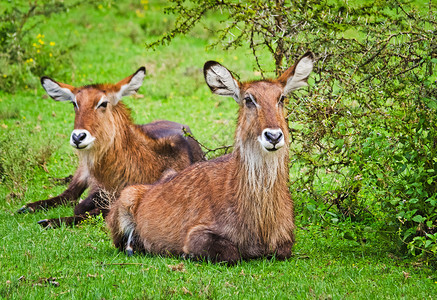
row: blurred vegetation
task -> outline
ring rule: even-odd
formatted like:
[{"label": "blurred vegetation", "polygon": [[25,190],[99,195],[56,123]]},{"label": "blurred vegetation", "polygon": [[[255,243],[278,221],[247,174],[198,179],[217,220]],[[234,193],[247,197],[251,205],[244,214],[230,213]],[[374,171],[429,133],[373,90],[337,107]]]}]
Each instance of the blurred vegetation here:
[{"label": "blurred vegetation", "polygon": [[9,92],[15,92],[17,89],[35,87],[39,82],[38,78],[42,76],[46,73],[61,74],[63,69],[67,69],[69,59],[68,52],[76,45],[70,45],[67,47],[61,47],[54,41],[49,41],[45,39],[45,35],[40,33],[36,34],[34,29],[36,28],[49,17],[61,18],[62,13],[66,12],[73,8],[78,7],[86,3],[89,4],[96,3],[96,0],[86,1],[82,0],[68,1],[68,4],[61,0],[31,0],[26,2],[18,1],[3,1],[0,10],[0,89]]},{"label": "blurred vegetation", "polygon": [[[291,1],[275,0],[225,1],[221,0],[189,1],[174,0],[166,12],[177,15],[174,26],[156,41],[148,44],[150,48],[167,44],[179,34],[188,34],[210,11],[223,12],[224,16],[212,47],[221,46],[225,49],[240,47],[250,47],[257,66],[261,73],[272,72],[270,60],[274,62],[274,71],[277,76],[309,49],[318,57],[310,89],[290,95],[288,118],[292,135],[291,163],[298,176],[292,176],[290,190],[298,206],[298,216],[304,224],[317,223],[327,226],[337,226],[345,238],[360,243],[366,240],[369,232],[378,232],[385,237],[389,237],[399,251],[435,261],[437,256],[437,157],[436,153],[437,65],[437,11],[432,2],[395,0],[383,1],[326,1],[304,0]],[[265,59],[265,52],[270,53],[270,59]]]},{"label": "blurred vegetation", "polygon": [[46,163],[55,150],[55,146],[50,142],[43,145],[35,145],[31,138],[29,137],[27,132],[22,132],[12,135],[4,135],[0,136],[0,183],[6,185],[11,192],[6,197],[7,201],[17,198],[22,198],[27,189],[27,185],[35,173],[36,169],[46,169]]}]

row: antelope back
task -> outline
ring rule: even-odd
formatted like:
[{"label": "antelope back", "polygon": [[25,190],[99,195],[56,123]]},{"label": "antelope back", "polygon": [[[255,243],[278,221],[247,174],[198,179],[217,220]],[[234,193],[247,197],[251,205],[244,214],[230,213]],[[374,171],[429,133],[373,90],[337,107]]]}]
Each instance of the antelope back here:
[{"label": "antelope back", "polygon": [[41,83],[48,95],[57,101],[69,101],[74,105],[75,114],[74,129],[71,134],[70,139],[70,144],[75,148],[82,150],[89,150],[95,147],[106,147],[111,144],[115,136],[117,130],[117,126],[122,126],[126,122],[131,122],[129,111],[119,102],[122,97],[134,94],[141,87],[146,71],[145,67],[141,67],[135,73],[115,84],[99,84],[76,87],[63,83],[57,82],[51,78],[45,77],[41,77]]}]

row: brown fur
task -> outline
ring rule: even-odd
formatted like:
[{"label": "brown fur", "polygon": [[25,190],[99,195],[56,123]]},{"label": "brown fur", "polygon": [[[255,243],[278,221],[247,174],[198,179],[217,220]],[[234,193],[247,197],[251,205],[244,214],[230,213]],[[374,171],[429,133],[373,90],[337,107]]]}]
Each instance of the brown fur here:
[{"label": "brown fur", "polygon": [[[96,214],[102,212],[105,216],[109,205],[102,195],[109,194],[117,197],[122,189],[132,184],[156,182],[164,173],[168,177],[173,176],[172,172],[180,171],[195,162],[203,160],[203,154],[198,144],[193,138],[184,136],[183,128],[190,132],[188,126],[168,121],[158,121],[144,125],[136,125],[132,123],[130,111],[122,102],[110,101],[105,108],[95,108],[104,95],[109,99],[120,90],[120,86],[129,82],[126,78],[117,84],[101,84],[76,88],[62,83],[58,85],[73,92],[77,104],[75,117],[74,128],[87,130],[95,139],[92,147],[78,150],[79,160],[79,166],[68,189],[63,194],[51,199],[27,204],[25,207],[31,210],[53,206],[69,201],[75,201],[87,187],[91,186],[90,195],[75,207],[75,217],[39,221],[39,224],[57,226],[62,221],[68,224],[82,220],[86,217],[85,213]],[[169,169],[174,171],[165,173]]]},{"label": "brown fur", "polygon": [[[117,192],[129,184],[136,183],[152,183],[159,179],[164,171],[169,168],[180,171],[192,163],[189,153],[181,145],[184,141],[182,137],[179,141],[175,136],[166,137],[156,140],[149,137],[136,125],[132,123],[129,112],[123,103],[119,103],[115,106],[109,104],[102,116],[94,108],[97,103],[90,103],[82,100],[95,99],[99,100],[101,95],[92,95],[91,91],[84,97],[78,98],[79,113],[76,113],[75,128],[83,128],[88,130],[93,136],[97,137],[92,150],[78,151],[81,161],[85,162],[89,171],[103,189]],[[83,105],[84,101],[88,105]]]},{"label": "brown fur", "polygon": [[[135,185],[122,190],[119,200],[114,203],[106,220],[116,247],[122,250],[127,246],[139,251],[160,254],[187,255],[198,258],[208,258],[214,261],[226,261],[232,264],[239,260],[275,255],[280,259],[290,258],[294,237],[294,228],[293,203],[288,190],[288,159],[289,145],[288,127],[284,117],[283,107],[279,102],[285,83],[281,80],[249,82],[244,84],[238,83],[239,99],[243,99],[247,93],[253,95],[259,107],[248,107],[244,101],[239,101],[240,106],[233,153],[207,162],[193,165],[182,171],[169,180],[158,182],[153,185]],[[266,128],[281,129],[284,134],[285,146],[271,153],[263,149],[258,139]],[[232,91],[223,92],[222,86],[210,88],[224,95],[231,95]],[[230,82],[227,77],[217,83]],[[293,69],[287,73],[290,77],[293,73]],[[129,244],[129,235],[133,238]]]}]

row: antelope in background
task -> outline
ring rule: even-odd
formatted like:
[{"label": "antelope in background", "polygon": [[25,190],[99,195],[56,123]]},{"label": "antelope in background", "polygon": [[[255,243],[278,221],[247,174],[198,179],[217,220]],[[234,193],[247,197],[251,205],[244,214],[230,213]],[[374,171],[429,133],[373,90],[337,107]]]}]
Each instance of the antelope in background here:
[{"label": "antelope in background", "polygon": [[216,262],[225,261],[232,264],[240,260],[274,255],[278,259],[285,259],[291,257],[294,240],[294,218],[293,203],[288,188],[289,135],[287,123],[284,116],[284,100],[289,92],[305,85],[313,67],[313,54],[308,52],[299,61],[276,80],[265,80],[242,83],[238,82],[225,67],[214,61],[207,62],[204,67],[205,80],[214,94],[233,97],[240,107],[235,137],[234,151],[230,154],[202,163],[193,165],[170,178],[151,185],[133,185],[123,190],[118,200],[114,202],[106,219],[115,246],[131,255],[135,250],[158,254],[182,255],[197,258],[207,258]]},{"label": "antelope in background", "polygon": [[69,186],[62,194],[50,199],[29,203],[22,207],[19,212],[32,211],[77,201],[81,194],[90,186],[89,196],[75,206],[73,217],[41,220],[37,222],[44,226],[59,226],[61,221],[68,225],[81,221],[87,217],[86,213],[90,215],[107,214],[108,209],[107,196],[118,196],[119,192],[125,187],[132,184],[149,184],[154,182],[162,176],[166,170],[180,171],[195,162],[203,160],[203,153],[198,143],[192,137],[186,137],[183,128],[189,132],[189,127],[178,123],[167,121],[158,121],[144,125],[136,125],[132,122],[130,110],[120,101],[122,97],[134,94],[141,87],[146,71],[145,67],[141,67],[132,75],[115,84],[99,84],[76,87],[45,77],[41,77],[41,83],[50,97],[57,101],[68,101],[73,104],[75,112],[74,129],[71,134],[70,141],[71,146],[78,150],[79,160],[79,166],[75,173]]}]

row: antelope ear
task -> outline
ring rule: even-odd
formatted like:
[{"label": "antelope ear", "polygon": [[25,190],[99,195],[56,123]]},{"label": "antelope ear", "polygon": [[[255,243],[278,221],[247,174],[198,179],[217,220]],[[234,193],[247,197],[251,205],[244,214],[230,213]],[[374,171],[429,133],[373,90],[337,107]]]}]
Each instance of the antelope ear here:
[{"label": "antelope ear", "polygon": [[75,95],[73,92],[75,88],[74,87],[67,84],[61,83],[59,83],[48,77],[42,77],[41,79],[41,83],[43,87],[47,93],[50,97],[57,101],[75,101]]},{"label": "antelope ear", "polygon": [[299,88],[307,85],[307,80],[313,68],[314,60],[315,58],[313,52],[306,52],[299,60],[296,64],[288,69],[279,77],[278,81],[282,83],[284,87],[284,91],[283,94],[286,95],[292,91]]},{"label": "antelope ear", "polygon": [[146,74],[146,68],[144,67],[140,67],[135,73],[128,77],[122,80],[115,85],[116,87],[116,92],[113,98],[114,102],[113,105],[117,104],[118,102],[122,97],[131,95],[135,94],[142,85]]},{"label": "antelope ear", "polygon": [[239,83],[232,75],[230,71],[223,66],[217,62],[213,61],[207,61],[204,66],[204,74],[205,80],[212,92],[218,95],[227,96],[232,96],[238,104],[240,102],[240,92]]}]

